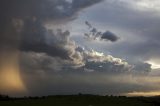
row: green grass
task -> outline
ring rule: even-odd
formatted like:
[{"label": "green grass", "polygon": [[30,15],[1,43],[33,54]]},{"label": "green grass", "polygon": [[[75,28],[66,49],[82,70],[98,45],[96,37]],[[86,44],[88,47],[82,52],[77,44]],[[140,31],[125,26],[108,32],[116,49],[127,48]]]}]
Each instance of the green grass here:
[{"label": "green grass", "polygon": [[133,98],[121,97],[117,97],[99,96],[88,96],[86,95],[80,96],[76,95],[78,96],[53,96],[42,98],[36,98],[16,99],[6,100],[0,101],[0,106],[160,106],[159,103],[159,97],[158,99],[152,98]]}]

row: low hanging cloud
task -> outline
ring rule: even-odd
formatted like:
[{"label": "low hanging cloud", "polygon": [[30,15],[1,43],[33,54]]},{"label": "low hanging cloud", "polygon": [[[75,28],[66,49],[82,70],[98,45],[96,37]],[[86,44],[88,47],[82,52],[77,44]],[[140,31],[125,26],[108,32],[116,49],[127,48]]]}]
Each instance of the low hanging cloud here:
[{"label": "low hanging cloud", "polygon": [[[25,66],[21,69],[23,69],[23,78],[27,87],[29,91],[29,95],[41,95],[56,94],[54,95],[61,94],[76,94],[80,92],[83,93],[99,94],[106,95],[104,94],[111,95],[121,95],[136,91],[138,92],[143,91],[149,91],[156,90],[160,88],[159,86],[155,87],[154,85],[159,83],[159,81],[157,77],[153,77],[154,81],[150,79],[149,81],[150,76],[145,74],[139,74],[138,71],[141,70],[149,68],[150,69],[148,66],[143,64],[138,66],[137,75],[134,74],[135,67],[134,67],[123,60],[118,58],[100,53],[93,50],[92,51],[88,51],[80,47],[75,50],[79,51],[84,58],[83,63],[85,64],[81,66],[77,66],[73,63],[67,60],[63,60],[62,58],[51,57],[44,53],[39,53],[31,52],[27,53],[25,52],[21,53],[22,58],[21,59],[21,66]],[[42,83],[37,83],[37,82],[41,82]]]},{"label": "low hanging cloud", "polygon": [[85,33],[84,35],[86,35],[84,36],[90,39],[97,40],[102,40],[107,41],[116,42],[119,38],[117,35],[112,32],[108,31],[103,32],[99,31],[94,27],[87,21],[85,21],[85,23],[89,28],[89,33]]},{"label": "low hanging cloud", "polygon": [[[76,94],[80,92],[82,93],[101,94],[103,95],[108,94],[117,95],[126,94],[135,91],[146,91],[155,90],[160,88],[153,85],[158,84],[158,81],[146,80],[150,77],[147,75],[139,74],[135,76],[132,74],[132,66],[125,62],[122,62],[122,60],[111,56],[104,56],[100,53],[93,51],[91,52],[87,52],[86,55],[86,59],[88,59],[85,63],[85,65],[80,67],[70,67],[74,65],[75,64],[72,64],[59,58],[52,57],[45,54],[41,53],[38,54],[33,52],[31,53],[22,53],[23,61],[20,63],[27,67],[24,67],[23,76],[24,80],[26,83],[27,87],[29,90],[29,95],[38,95],[59,94]],[[41,92],[45,90],[47,92]],[[154,77],[152,77],[156,79],[158,78]],[[36,82],[41,82],[40,84]]]}]

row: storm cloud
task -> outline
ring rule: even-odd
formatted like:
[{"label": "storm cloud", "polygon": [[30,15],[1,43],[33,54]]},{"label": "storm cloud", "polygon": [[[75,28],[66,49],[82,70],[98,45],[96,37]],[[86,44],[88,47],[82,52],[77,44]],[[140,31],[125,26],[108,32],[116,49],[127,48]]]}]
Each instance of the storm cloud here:
[{"label": "storm cloud", "polygon": [[[28,69],[33,68],[33,70],[51,70],[50,65],[54,67],[60,62],[59,66],[63,65],[64,61],[70,62],[67,64],[72,64],[77,65],[81,64],[81,57],[80,53],[75,51],[77,46],[74,41],[70,40],[69,35],[70,37],[70,32],[67,30],[63,31],[63,30],[58,28],[52,29],[48,29],[46,26],[47,22],[56,22],[55,26],[59,23],[63,21],[63,25],[64,24],[76,18],[78,12],[82,9],[97,3],[102,0],[84,0],[86,1],[78,0],[69,1],[65,0],[26,0],[28,1],[22,0],[17,0],[13,1],[9,0],[2,0],[0,3],[0,10],[1,14],[0,21],[0,43],[1,55],[3,58],[2,54],[6,54],[5,56],[16,53],[15,55],[11,55],[17,59],[14,59],[17,67],[13,67],[11,71],[7,71],[7,63],[3,64],[4,60],[1,59],[1,63],[0,66],[5,68],[1,72],[2,75],[1,80],[3,81],[7,80],[6,87],[9,85],[14,88],[19,87],[24,90],[25,87],[21,78],[22,77],[20,73]],[[17,82],[15,83],[11,80],[5,78],[10,75],[6,73],[11,73],[13,78],[17,79]],[[53,72],[56,69],[56,72],[59,68],[52,68]],[[4,86],[0,88],[7,89],[1,82],[0,84]],[[31,61],[32,65],[30,66],[27,61]],[[52,60],[48,59],[50,55]],[[13,60],[11,59],[5,60],[7,61]],[[43,67],[39,66],[41,65],[46,65]],[[45,55],[40,56],[41,53]],[[2,90],[2,92],[8,92],[6,91]],[[35,56],[34,58],[33,53]]]},{"label": "storm cloud", "polygon": [[[0,28],[1,36],[0,34],[1,41],[1,45],[7,46],[6,45],[13,47],[14,46],[20,48],[20,50],[27,50],[39,52],[48,52],[57,49],[57,51],[63,52],[64,54],[63,50],[58,50],[55,45],[55,44],[51,46],[51,45],[47,44],[46,37],[50,33],[45,27],[45,22],[50,20],[55,21],[69,19],[67,20],[72,20],[72,17],[76,15],[77,12],[81,9],[92,5],[96,3],[102,1],[100,0],[95,0],[89,1],[91,0],[84,0],[86,1],[79,0],[75,2],[74,0],[71,2],[64,0],[26,0],[28,1],[22,0],[17,0],[13,1],[9,0],[2,0],[0,4],[1,8],[1,16],[2,16],[0,20],[1,25]],[[52,52],[51,53],[47,53],[49,54],[54,53],[52,54],[57,54]],[[42,49],[46,49],[47,50],[42,50]],[[52,50],[48,50],[51,49],[52,47]],[[69,34],[68,32],[67,35]],[[34,46],[33,44],[34,41]]]},{"label": "storm cloud", "polygon": [[[159,53],[154,51],[159,47],[155,41],[155,35],[158,40],[158,35],[159,31],[155,31],[154,36],[151,42],[147,43],[151,37],[147,29],[145,33],[147,37],[142,36],[142,42],[134,42],[139,38],[133,39],[134,43],[130,42],[132,38],[129,34],[126,37],[125,33],[120,33],[112,27],[111,22],[119,28],[120,25],[122,29],[127,30],[132,27],[135,31],[139,28],[144,27],[143,22],[148,22],[147,25],[149,26],[148,18],[142,22],[142,16],[136,14],[140,13],[135,12],[135,19],[133,19],[129,9],[122,9],[125,13],[130,14],[128,19],[121,21],[122,16],[119,12],[120,4],[113,0],[109,2],[108,0],[0,0],[0,10],[1,14],[0,21],[0,66],[5,67],[0,70],[0,92],[12,94],[12,93],[6,91],[4,87],[12,88],[12,87],[16,88],[21,87],[21,91],[26,90],[29,95],[67,94],[72,94],[82,92],[82,93],[103,94],[110,94],[119,95],[129,93],[135,91],[142,91],[159,90],[160,86],[153,86],[159,83],[157,76],[152,76],[152,64],[143,60],[146,59],[135,60],[138,58],[131,58],[134,57],[140,57],[145,53],[145,57],[150,57],[150,54]],[[93,6],[93,8],[97,8],[92,5],[97,4],[103,2],[108,2],[107,9],[101,13],[105,16],[97,15],[95,20],[82,18],[82,17],[78,15],[83,13],[83,9]],[[87,40],[83,39],[81,43],[79,39],[74,39],[73,28],[79,28],[86,31],[77,34],[79,38],[83,35],[90,40],[100,41],[99,45],[96,41],[93,45]],[[94,22],[101,21],[106,24],[105,26],[101,25],[94,27],[90,22]],[[67,27],[78,19],[82,19],[80,23],[71,27]],[[81,26],[85,20],[90,20],[85,22],[87,28]],[[119,13],[120,19],[115,19],[116,15],[114,14]],[[132,26],[126,28],[127,23],[132,23]],[[99,13],[97,9],[94,9],[94,15]],[[8,78],[13,78],[17,80],[15,84],[12,79],[8,80]],[[108,55],[107,51],[112,50],[113,52]],[[128,56],[131,59],[122,59]],[[97,19],[97,16],[99,16],[103,19]],[[103,50],[98,50],[99,48],[103,47]],[[6,85],[2,84],[7,80]],[[50,23],[51,27],[46,26]],[[133,23],[139,23],[138,26]],[[152,82],[150,78],[155,79]],[[115,13],[110,12],[112,9]],[[84,45],[86,41],[88,44]],[[152,49],[153,51],[147,52]],[[92,15],[92,12],[88,13]],[[100,29],[99,26],[103,26]],[[128,30],[132,32],[134,30]],[[100,42],[105,40],[106,42]],[[108,46],[110,43],[112,46]],[[146,44],[148,45],[146,49]],[[137,19],[141,20],[136,21]]]}]

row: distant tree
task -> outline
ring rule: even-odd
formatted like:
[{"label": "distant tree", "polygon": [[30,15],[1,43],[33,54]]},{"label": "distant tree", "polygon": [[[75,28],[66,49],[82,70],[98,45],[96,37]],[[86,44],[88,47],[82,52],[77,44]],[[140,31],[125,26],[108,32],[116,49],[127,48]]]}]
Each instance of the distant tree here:
[{"label": "distant tree", "polygon": [[11,98],[7,95],[4,95],[0,94],[0,100],[9,100]]}]

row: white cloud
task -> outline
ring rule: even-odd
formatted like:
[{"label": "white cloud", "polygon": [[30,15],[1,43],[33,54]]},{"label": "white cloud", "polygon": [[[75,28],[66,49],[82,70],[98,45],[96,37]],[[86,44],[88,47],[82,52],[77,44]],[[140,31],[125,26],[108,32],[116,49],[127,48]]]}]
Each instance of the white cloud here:
[{"label": "white cloud", "polygon": [[146,62],[150,64],[151,64],[151,68],[154,69],[159,69],[160,68],[160,64],[154,61],[150,60]]}]

